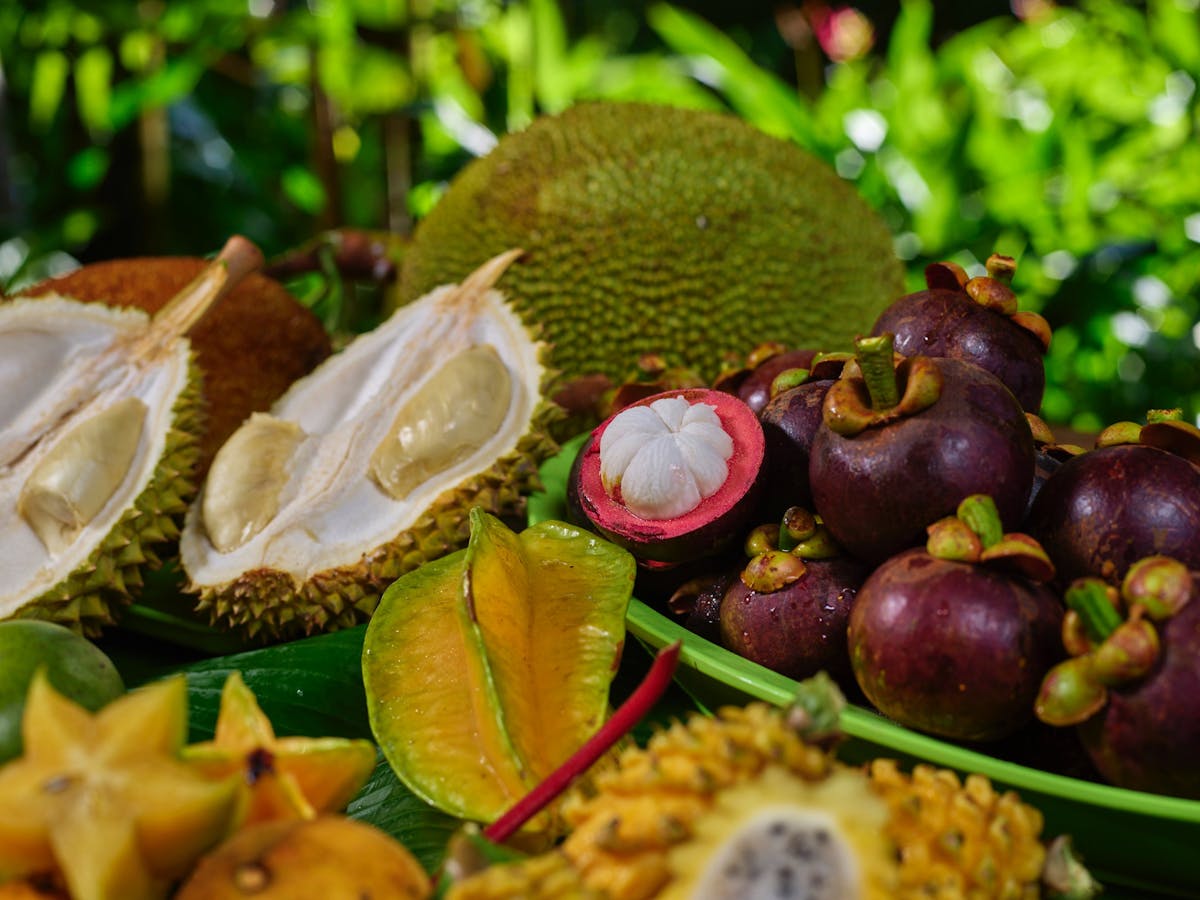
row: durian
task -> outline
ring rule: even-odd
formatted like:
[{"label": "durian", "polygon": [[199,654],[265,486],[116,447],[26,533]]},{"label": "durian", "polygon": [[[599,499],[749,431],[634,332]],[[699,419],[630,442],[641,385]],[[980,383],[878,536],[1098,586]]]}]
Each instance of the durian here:
[{"label": "durian", "polygon": [[1038,898],[1047,851],[1041,842],[1042,815],[1011,792],[997,792],[983,776],[968,776],[965,782],[950,772],[919,765],[910,776],[886,759],[860,768],[842,763],[828,750],[802,740],[787,711],[754,703],[720,710],[712,717],[696,714],[655,733],[644,748],[626,749],[615,767],[597,775],[587,788],[575,789],[562,806],[571,831],[561,845],[546,854],[486,869],[450,887],[449,900],[539,895],[537,888],[552,872],[559,883],[570,883],[571,868],[586,890],[611,900],[651,898],[706,898],[803,897],[836,900],[973,900]]},{"label": "durian", "polygon": [[353,625],[371,616],[384,589],[400,575],[467,543],[472,506],[502,517],[522,516],[524,496],[537,485],[537,466],[558,448],[547,432],[559,409],[542,397],[550,374],[541,361],[544,347],[491,285],[521,252],[513,249],[494,258],[460,284],[443,286],[397,312],[375,330],[360,336],[291,388],[267,413],[253,415],[219,450],[196,503],[190,508],[179,546],[190,588],[215,623],[238,629],[251,638],[284,638]]},{"label": "durian", "polygon": [[57,295],[0,302],[0,619],[21,616],[54,620],[91,635],[110,622],[141,582],[142,566],[157,564],[161,546],[175,539],[186,503],[193,493],[200,427],[200,379],[186,333],[214,302],[262,261],[258,249],[243,238],[233,238],[213,262],[152,319],[142,311],[76,301]]},{"label": "durian", "polygon": [[[217,450],[251,412],[266,410],[296,379],[308,373],[331,353],[331,340],[320,319],[277,282],[260,272],[251,273],[232,288],[188,333],[202,375],[206,415],[200,441],[199,477],[203,475]],[[18,297],[63,296],[85,302],[141,309],[152,316],[202,271],[206,261],[192,257],[165,256],[125,258],[96,262],[20,290]]]},{"label": "durian", "polygon": [[552,349],[551,364],[569,378],[600,372],[618,384],[643,354],[661,354],[668,364],[692,367],[709,382],[732,354],[741,357],[768,337],[795,346],[844,350],[903,289],[903,272],[884,221],[829,166],[794,144],[770,136],[729,114],[636,103],[592,102],[537,119],[525,130],[504,136],[490,153],[465,167],[419,226],[404,254],[395,302],[411,302],[436,286],[459,279],[490,255],[516,245],[529,251],[498,283],[522,318],[543,324]]}]

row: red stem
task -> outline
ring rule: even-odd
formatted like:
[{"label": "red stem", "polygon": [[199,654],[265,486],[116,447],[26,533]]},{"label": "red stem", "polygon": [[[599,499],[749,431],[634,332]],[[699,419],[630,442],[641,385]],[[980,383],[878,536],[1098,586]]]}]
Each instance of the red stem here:
[{"label": "red stem", "polygon": [[572,756],[483,831],[483,836],[494,843],[502,843],[514,835],[524,824],[558,796],[578,777],[606,753],[619,739],[630,731],[655,705],[671,683],[681,649],[680,641],[676,641],[660,650],[643,681],[591,738],[586,741]]}]

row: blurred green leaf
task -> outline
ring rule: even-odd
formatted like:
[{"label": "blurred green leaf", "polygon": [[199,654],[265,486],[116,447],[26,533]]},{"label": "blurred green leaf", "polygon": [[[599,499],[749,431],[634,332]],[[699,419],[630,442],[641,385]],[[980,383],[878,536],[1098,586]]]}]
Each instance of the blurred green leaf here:
[{"label": "blurred green leaf", "polygon": [[113,56],[106,46],[92,46],[77,58],[74,68],[74,81],[77,107],[81,121],[94,137],[107,136],[111,125],[111,83],[113,68]]},{"label": "blurred green leaf", "polygon": [[36,57],[29,96],[29,115],[31,126],[35,132],[47,130],[58,112],[64,96],[70,65],[66,55],[56,50],[42,50]]},{"label": "blurred green leaf", "polygon": [[300,209],[310,214],[316,214],[322,209],[326,201],[325,191],[319,179],[309,169],[299,166],[289,166],[282,173],[281,185],[288,200]]}]

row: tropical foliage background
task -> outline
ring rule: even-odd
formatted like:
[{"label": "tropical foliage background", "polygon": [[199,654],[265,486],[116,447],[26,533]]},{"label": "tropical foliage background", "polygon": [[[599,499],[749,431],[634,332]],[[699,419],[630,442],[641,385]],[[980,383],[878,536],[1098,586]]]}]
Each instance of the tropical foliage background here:
[{"label": "tropical foliage background", "polygon": [[[10,289],[83,261],[148,253],[208,253],[230,232],[246,233],[272,255],[343,225],[406,234],[467,160],[490,149],[498,135],[587,98],[636,99],[728,110],[827,159],[887,218],[915,288],[928,261],[950,258],[974,268],[993,250],[1018,257],[1017,285],[1024,307],[1043,311],[1055,329],[1044,412],[1048,419],[1086,430],[1157,407],[1182,406],[1190,418],[1200,414],[1200,102],[1199,0],[1089,0],[1063,7],[1046,0],[935,6],[926,0],[832,8],[819,0],[786,0],[776,5],[675,2],[564,3],[551,0],[167,0],[44,0],[0,5],[0,288]],[[356,309],[343,290],[307,282],[294,285],[336,327],[355,328]]]}]

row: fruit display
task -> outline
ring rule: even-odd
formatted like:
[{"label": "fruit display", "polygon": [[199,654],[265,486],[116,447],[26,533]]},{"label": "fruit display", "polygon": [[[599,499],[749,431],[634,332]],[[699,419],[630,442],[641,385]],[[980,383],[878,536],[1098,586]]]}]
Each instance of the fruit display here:
[{"label": "fruit display", "polygon": [[[805,897],[830,899],[1094,897],[1097,887],[1040,810],[1047,781],[1020,796],[1010,787],[1026,762],[1164,802],[1199,799],[1200,431],[1169,410],[1105,430],[1093,450],[1061,444],[1039,418],[1049,326],[1017,305],[1012,259],[994,254],[976,276],[949,262],[928,267],[926,289],[906,295],[886,227],[836,174],[790,145],[715,113],[597,102],[539,119],[463,170],[405,248],[388,316],[334,351],[315,317],[261,275],[258,248],[234,238],[215,260],[125,261],[0,304],[0,550],[0,897],[44,894],[86,900],[252,897]],[[256,646],[222,659],[176,660],[168,642],[121,628],[148,566],[178,564],[177,593],[205,623],[190,626]],[[754,677],[769,678],[773,702],[730,705],[682,676],[673,685],[685,712],[646,722],[686,645],[651,640],[631,624],[639,607],[744,664],[741,683],[718,670],[700,673],[738,697]],[[929,746],[953,746],[1009,764],[989,779],[967,764],[922,761]],[[529,515],[548,463],[559,461],[561,515]],[[628,690],[646,649],[659,649],[647,684]],[[873,722],[847,743],[846,722]],[[565,427],[584,428],[563,452]]]},{"label": "fruit display", "polygon": [[139,310],[78,302],[58,295],[0,303],[0,579],[0,617],[33,616],[58,621],[91,634],[110,623],[142,581],[142,569],[159,561],[158,552],[179,534],[179,521],[195,488],[195,469],[199,455],[200,379],[186,334],[207,309],[262,261],[258,249],[242,238],[230,239],[222,253],[152,318]]},{"label": "fruit display", "polygon": [[218,451],[197,501],[190,508],[180,540],[180,558],[199,608],[219,624],[262,639],[277,639],[357,624],[369,618],[385,588],[399,576],[466,543],[469,510],[477,505],[497,515],[520,515],[523,495],[536,485],[537,465],[557,447],[546,431],[556,409],[543,395],[548,375],[541,361],[542,345],[492,284],[522,253],[511,249],[488,262],[460,284],[445,285],[401,309],[372,332],[363,335],[289,389],[269,411],[250,416]]}]

